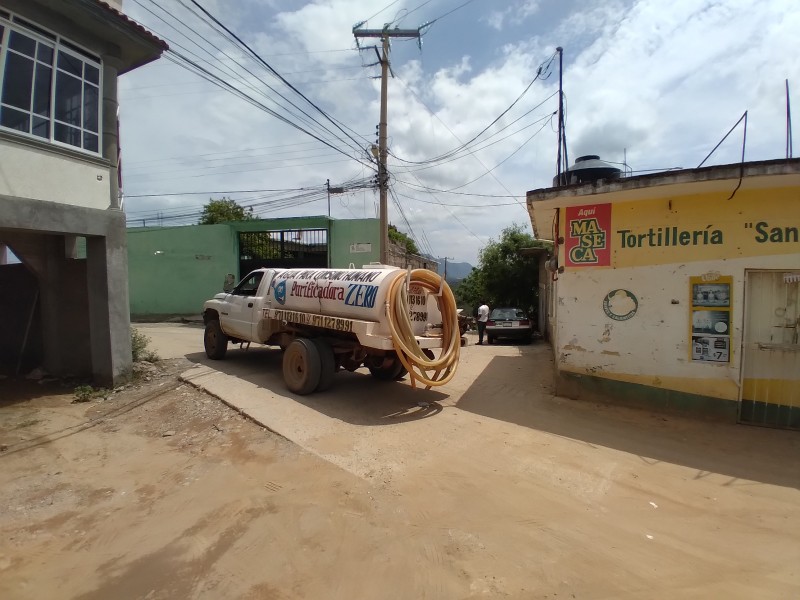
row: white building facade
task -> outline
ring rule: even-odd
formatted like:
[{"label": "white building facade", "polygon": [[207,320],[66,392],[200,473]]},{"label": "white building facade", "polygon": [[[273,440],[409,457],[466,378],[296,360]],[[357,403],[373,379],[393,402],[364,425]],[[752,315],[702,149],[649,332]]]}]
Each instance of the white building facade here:
[{"label": "white building facade", "polygon": [[[2,356],[7,366],[18,345],[20,360],[31,343],[31,330],[40,336],[43,369],[56,376],[91,376],[98,385],[112,385],[125,378],[131,364],[125,232],[125,219],[119,205],[118,170],[117,77],[160,56],[167,45],[121,13],[121,1],[108,3],[97,0],[0,0],[0,264],[10,248],[21,261],[35,285],[33,301],[21,299],[4,274],[11,271],[0,267],[0,296],[8,316]],[[76,250],[78,238],[86,238],[86,259],[78,259]]]}]

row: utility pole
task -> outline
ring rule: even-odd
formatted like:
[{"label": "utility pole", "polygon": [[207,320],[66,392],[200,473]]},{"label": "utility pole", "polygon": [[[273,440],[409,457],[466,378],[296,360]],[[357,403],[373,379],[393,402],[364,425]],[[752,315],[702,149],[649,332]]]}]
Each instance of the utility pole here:
[{"label": "utility pole", "polygon": [[[558,120],[558,137],[557,166],[557,177],[559,186],[569,184],[567,173],[569,166],[567,151],[564,121],[563,100],[563,47],[557,47],[556,50],[559,56],[559,97]],[[564,158],[562,163],[562,146],[564,153]],[[562,172],[562,164],[565,165]]]},{"label": "utility pole", "polygon": [[380,226],[381,230],[380,251],[380,262],[386,265],[388,258],[388,185],[389,181],[387,167],[388,152],[387,141],[387,106],[388,76],[390,72],[389,50],[390,46],[389,42],[390,38],[421,38],[420,29],[389,29],[388,24],[382,29],[360,29],[360,24],[352,29],[357,42],[361,38],[379,38],[382,42],[382,55],[378,53],[378,59],[381,66],[381,99],[378,147],[378,179],[380,194]]},{"label": "utility pole", "polygon": [[335,187],[331,188],[329,178],[326,181],[327,194],[327,198],[328,218],[330,218],[331,214],[330,197],[331,193],[339,194],[344,193],[345,189],[342,187]]},{"label": "utility pole", "polygon": [[444,274],[443,278],[445,279],[446,282],[447,276],[447,261],[450,260],[454,260],[454,258],[452,257],[445,257],[447,256],[443,257],[445,262],[444,263]]}]

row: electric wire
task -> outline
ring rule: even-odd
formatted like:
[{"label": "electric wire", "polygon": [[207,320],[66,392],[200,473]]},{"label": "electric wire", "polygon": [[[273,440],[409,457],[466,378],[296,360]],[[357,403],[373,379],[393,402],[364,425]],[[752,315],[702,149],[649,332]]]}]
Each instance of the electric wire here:
[{"label": "electric wire", "polygon": [[193,4],[219,27],[222,29],[253,57],[258,62],[264,66],[268,71],[320,113],[324,117],[360,148],[362,147],[363,142],[369,142],[366,139],[358,140],[351,135],[339,122],[332,117],[287,80],[279,73],[246,43],[195,0],[187,0]]},{"label": "electric wire", "polygon": [[389,4],[370,17],[364,20],[361,24],[365,23],[374,18],[392,6],[398,3],[401,0],[394,0]]},{"label": "electric wire", "polygon": [[[347,141],[343,140],[334,134],[330,130],[275,89],[232,56],[208,39],[203,39],[204,43],[210,45],[268,88],[291,106],[303,115],[298,114],[264,93],[222,61],[217,61],[223,65],[236,81],[246,86],[256,94],[286,111],[293,117],[302,121],[310,128],[320,127],[340,142],[344,141],[354,152],[361,153],[361,143],[356,143],[352,145]],[[141,0],[134,0],[137,4],[195,45],[213,59],[217,58],[205,46],[200,44],[185,33],[142,4]],[[175,15],[152,0],[148,0],[149,2],[199,37],[199,33],[190,28],[187,24],[182,22]],[[199,60],[199,56],[184,46],[164,36],[172,44],[184,50]],[[183,1],[179,0],[182,6],[203,22],[205,22],[191,7],[187,7]],[[180,55],[173,49],[173,53]],[[194,63],[194,67],[200,66]],[[273,116],[277,115],[273,112]]]},{"label": "electric wire", "polygon": [[[411,164],[428,164],[446,159],[463,150],[473,143],[485,133],[511,110],[525,95],[539,76],[537,72],[537,77],[532,80],[518,97],[502,112],[490,123],[468,141],[463,143],[459,146],[435,157],[429,158],[422,161],[416,161],[405,159],[392,153],[394,158],[404,163]],[[399,77],[395,77],[433,117],[437,119],[457,140],[459,139],[432,109]],[[554,92],[524,114],[524,116],[542,106],[548,101],[558,94]],[[550,62],[554,59],[551,57]]]},{"label": "electric wire", "polygon": [[[308,188],[286,189],[272,190],[233,190],[209,192],[195,192],[176,195],[200,194],[205,195],[222,194],[236,201],[242,208],[251,210],[258,214],[292,206],[297,203],[304,204],[327,199],[327,190],[325,186]],[[131,211],[127,213],[128,222],[139,222],[145,220],[182,220],[193,219],[197,221],[204,211],[204,207],[199,207],[195,205],[181,206],[149,210]],[[351,178],[338,186],[344,188],[344,193],[350,193],[360,190],[374,188],[372,178]],[[233,198],[233,194],[260,192],[271,192],[245,198]],[[170,196],[169,194],[138,195],[138,197]]]},{"label": "electric wire", "polygon": [[[317,143],[316,141],[309,141],[305,142],[300,142],[259,147],[236,150],[228,150],[224,151],[195,154],[189,154],[133,161],[126,162],[126,168],[132,168],[133,165],[137,166],[141,164],[152,163],[162,163],[173,160],[182,161],[189,159],[202,158],[212,156],[218,156],[228,154],[232,154],[245,153],[263,150],[282,148],[305,145],[309,145]],[[310,150],[299,149],[286,151],[286,153],[306,152]],[[206,159],[209,160],[218,160],[216,159]]]},{"label": "electric wire", "polygon": [[[395,170],[398,172],[409,172],[413,171],[417,172],[427,170],[441,166],[473,155],[477,152],[491,147],[524,131],[543,121],[551,120],[554,113],[539,118],[503,137],[482,145],[467,150],[464,155],[458,156],[454,156],[446,160],[433,164],[414,168],[410,167],[401,167]],[[512,125],[514,121],[486,139],[486,142]],[[541,130],[541,129],[525,142],[525,144]],[[546,122],[542,128],[546,126]]]},{"label": "electric wire", "polygon": [[397,192],[396,192],[398,196],[423,203],[456,208],[488,208],[504,206],[513,206],[517,204],[516,202],[496,203],[468,204],[445,203],[423,199],[416,196],[411,196]]},{"label": "electric wire", "polygon": [[417,245],[418,249],[428,254],[433,255],[432,249],[429,247],[424,247],[420,237],[415,232],[411,225],[403,207],[399,201],[395,192],[392,188],[389,188],[389,192],[395,205],[407,228],[410,236]]},{"label": "electric wire", "polygon": [[[212,16],[203,8],[193,0],[189,0],[201,9],[203,13],[213,20],[213,22],[230,35],[236,39],[240,46],[242,46],[252,55],[258,58],[260,63],[268,67],[267,72],[279,78],[282,82],[299,95],[330,121],[330,117],[320,108],[303,95],[264,61],[248,46],[239,38]],[[314,118],[256,75],[249,69],[241,64],[243,69],[263,83],[266,87],[272,91],[319,126],[339,140],[344,142],[349,145],[350,142],[343,140]],[[183,0],[177,1],[202,22],[209,26],[211,25],[206,21]],[[361,142],[357,140],[342,130],[353,144],[353,148],[357,151],[361,150],[362,146]],[[216,46],[213,46],[231,59],[232,57]]]},{"label": "electric wire", "polygon": [[425,28],[430,28],[433,24],[466,6],[475,0],[466,0],[465,2],[440,16],[430,21],[423,26]]},{"label": "electric wire", "polygon": [[[226,172],[209,172],[209,170],[234,167],[257,165],[266,165],[278,163],[288,168],[300,166],[319,164],[321,163],[309,163],[305,162],[297,163],[291,162],[301,160],[332,157],[334,156],[339,157],[338,153],[327,152],[320,154],[307,154],[301,157],[289,157],[269,159],[262,159],[254,161],[249,157],[239,157],[238,160],[247,162],[237,162],[237,159],[211,159],[216,161],[225,160],[226,164],[216,165],[212,165],[207,163],[195,166],[182,168],[169,168],[165,170],[148,170],[147,175],[156,175],[168,173],[179,173],[194,172],[200,170],[205,171],[204,176],[224,173]],[[341,162],[339,160],[332,162]]]},{"label": "electric wire", "polygon": [[[482,244],[485,242],[471,230],[456,214],[451,211],[448,205],[439,201],[435,194],[431,192],[428,192],[430,196],[436,200],[438,205],[443,207],[453,218],[457,222],[471,235]],[[417,178],[415,174],[411,173],[412,177],[414,177],[421,185],[421,181]]]},{"label": "electric wire", "polygon": [[547,126],[547,122],[546,122],[535,132],[509,155],[484,173],[469,181],[461,185],[451,188],[449,191],[457,190],[465,187],[481,179],[487,175],[491,175],[493,171],[510,159],[524,147]]}]

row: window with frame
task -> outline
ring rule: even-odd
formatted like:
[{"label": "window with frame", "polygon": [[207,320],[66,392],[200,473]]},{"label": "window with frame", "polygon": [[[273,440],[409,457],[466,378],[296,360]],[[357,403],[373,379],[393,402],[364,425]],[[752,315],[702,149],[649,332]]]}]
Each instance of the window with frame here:
[{"label": "window with frame", "polygon": [[0,14],[0,129],[12,130],[54,143],[80,149],[95,154],[100,154],[100,85],[101,61],[73,44],[32,24],[13,16],[6,20]]}]

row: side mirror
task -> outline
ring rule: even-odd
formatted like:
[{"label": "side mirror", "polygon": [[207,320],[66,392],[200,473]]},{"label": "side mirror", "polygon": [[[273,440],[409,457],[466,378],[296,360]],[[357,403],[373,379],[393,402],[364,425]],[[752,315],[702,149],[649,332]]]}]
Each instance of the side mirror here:
[{"label": "side mirror", "polygon": [[228,273],[225,278],[223,286],[223,291],[227,293],[231,292],[235,286],[235,277],[232,273]]}]

